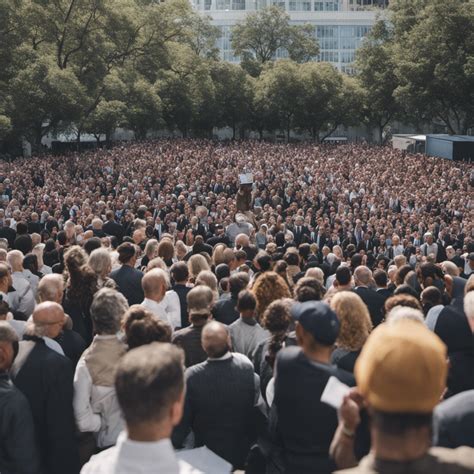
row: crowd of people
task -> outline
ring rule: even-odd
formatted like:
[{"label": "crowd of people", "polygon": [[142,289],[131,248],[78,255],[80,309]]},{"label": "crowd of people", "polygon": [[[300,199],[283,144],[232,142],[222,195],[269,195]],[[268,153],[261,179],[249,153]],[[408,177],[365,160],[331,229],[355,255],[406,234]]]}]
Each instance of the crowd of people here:
[{"label": "crowd of people", "polygon": [[[226,472],[309,474],[338,471],[360,473],[473,473],[474,467],[474,221],[471,165],[364,145],[271,144],[251,141],[223,143],[203,140],[160,140],[134,143],[89,153],[21,159],[0,166],[0,472],[41,474],[114,473],[210,473],[193,449],[205,446],[230,468]],[[336,396],[329,387],[344,383],[343,395]],[[327,403],[328,392],[339,402]]]}]

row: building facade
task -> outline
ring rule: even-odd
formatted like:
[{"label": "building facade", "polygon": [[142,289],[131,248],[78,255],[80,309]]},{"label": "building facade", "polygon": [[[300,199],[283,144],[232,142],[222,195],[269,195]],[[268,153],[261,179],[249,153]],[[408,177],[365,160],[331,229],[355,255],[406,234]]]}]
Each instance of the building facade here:
[{"label": "building facade", "polygon": [[[238,62],[239,58],[234,56],[231,44],[232,27],[237,23],[243,20],[247,14],[271,5],[279,6],[290,15],[290,22],[295,25],[308,23],[314,25],[314,31],[320,47],[320,53],[315,60],[329,62],[343,72],[350,74],[354,72],[353,65],[356,51],[364,37],[368,34],[381,8],[385,7],[388,0],[192,0],[193,6],[198,12],[211,17],[212,23],[220,28],[221,34],[217,44],[222,59],[231,62]],[[277,55],[281,58],[285,57],[285,51],[280,51]]]}]

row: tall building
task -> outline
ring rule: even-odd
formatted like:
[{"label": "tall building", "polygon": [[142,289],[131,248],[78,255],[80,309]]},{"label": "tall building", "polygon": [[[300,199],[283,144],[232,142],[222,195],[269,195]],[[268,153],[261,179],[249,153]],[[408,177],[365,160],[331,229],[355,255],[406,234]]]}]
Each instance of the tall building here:
[{"label": "tall building", "polygon": [[[330,62],[340,70],[349,74],[353,72],[353,62],[355,58],[355,52],[362,40],[369,32],[380,10],[387,5],[388,0],[192,0],[194,8],[201,13],[210,16],[213,24],[220,28],[221,34],[217,44],[222,59],[232,62],[238,62],[239,58],[234,56],[231,44],[231,30],[236,23],[243,20],[248,13],[273,5],[283,8],[290,16],[290,23],[295,24],[312,24],[315,28],[315,34],[319,42],[320,53],[316,60]],[[277,56],[284,57],[286,52],[280,51]]]}]

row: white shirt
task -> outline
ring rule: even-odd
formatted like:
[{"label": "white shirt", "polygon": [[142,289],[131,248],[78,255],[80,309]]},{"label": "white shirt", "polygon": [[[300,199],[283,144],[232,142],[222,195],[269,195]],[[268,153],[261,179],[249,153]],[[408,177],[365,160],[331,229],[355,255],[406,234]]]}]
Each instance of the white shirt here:
[{"label": "white shirt", "polygon": [[404,254],[403,253],[404,249],[403,245],[399,244],[400,245],[393,246],[393,257]]},{"label": "white shirt", "polygon": [[[77,365],[74,376],[74,393],[73,404],[74,414],[77,426],[80,432],[92,432],[96,434],[97,444],[99,448],[104,448],[115,444],[120,433],[124,426],[124,422],[120,410],[114,387],[94,385],[86,363],[85,357],[81,357]],[[96,335],[95,338],[113,338],[117,336],[102,336]]]},{"label": "white shirt", "polygon": [[19,297],[18,305],[11,308],[12,310],[21,312],[27,316],[29,316],[32,314],[35,307],[35,298],[30,284],[23,274],[20,272],[12,272],[12,280],[13,286]]},{"label": "white shirt", "polygon": [[169,324],[173,330],[177,327],[181,327],[181,310],[179,297],[173,289],[166,292],[166,294],[162,301],[158,303],[155,301],[147,298],[140,304],[153,313],[156,317]]},{"label": "white shirt", "polygon": [[115,446],[100,453],[92,457],[88,463],[81,469],[81,474],[150,474],[154,473],[165,474],[203,474],[203,473],[184,461],[178,459],[174,451],[170,439],[165,439],[154,442],[139,442],[130,440],[125,432],[122,432],[119,437]]},{"label": "white shirt", "polygon": [[38,284],[39,284],[39,277],[33,274],[30,270],[26,269],[24,269],[22,273],[22,274],[28,281],[29,282],[34,295],[36,296]]}]

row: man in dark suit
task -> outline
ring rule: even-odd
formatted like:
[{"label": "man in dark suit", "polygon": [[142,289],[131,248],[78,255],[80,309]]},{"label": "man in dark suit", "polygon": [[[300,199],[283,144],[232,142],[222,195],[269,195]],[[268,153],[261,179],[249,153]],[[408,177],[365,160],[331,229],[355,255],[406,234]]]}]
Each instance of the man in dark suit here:
[{"label": "man in dark suit", "polygon": [[141,283],[143,277],[143,273],[135,268],[137,258],[136,253],[135,246],[129,242],[123,242],[117,249],[119,255],[118,259],[122,266],[118,269],[111,272],[110,276],[116,283],[119,291],[126,297],[129,305],[138,304],[142,303],[144,299],[144,294]]},{"label": "man in dark suit", "polygon": [[194,216],[191,218],[191,222],[189,228],[191,229],[194,236],[195,238],[197,235],[201,235],[204,240],[206,237],[206,230],[203,225],[199,222],[198,216]]},{"label": "man in dark suit", "polygon": [[307,239],[310,238],[311,233],[308,228],[308,227],[304,225],[304,221],[302,217],[298,216],[295,220],[294,226],[290,229],[293,234],[294,238],[294,242],[298,247],[302,243],[307,242]]},{"label": "man in dark suit", "polygon": [[0,238],[4,238],[7,239],[9,248],[13,248],[16,237],[16,233],[15,230],[10,227],[10,219],[5,219],[0,225]]},{"label": "man in dark suit", "polygon": [[363,240],[361,240],[357,246],[357,251],[359,251],[363,250],[367,253],[369,251],[373,251],[374,247],[372,240],[371,235],[368,231],[364,235]]},{"label": "man in dark suit", "polygon": [[[31,332],[25,334],[24,339],[20,344],[20,351],[12,369],[13,381],[16,387],[21,391],[28,401],[32,412],[38,446],[41,459],[42,471],[51,474],[78,473],[80,468],[73,409],[73,377],[74,373],[71,361],[65,357],[48,348],[41,336],[41,328],[34,326]],[[61,319],[57,324],[64,323]],[[54,320],[49,323],[54,324]]]},{"label": "man in dark suit", "polygon": [[162,222],[161,218],[158,215],[155,220],[155,223],[153,231],[153,236],[159,241],[161,238],[163,233],[166,233],[168,230],[168,226]]},{"label": "man in dark suit", "polygon": [[28,232],[29,234],[36,233],[40,233],[42,229],[42,226],[39,220],[39,215],[35,212],[34,211],[31,215],[31,219],[28,223],[27,226]]},{"label": "man in dark suit", "polygon": [[204,445],[233,465],[234,469],[243,469],[251,446],[256,438],[256,419],[254,408],[260,398],[259,377],[254,372],[252,363],[243,355],[230,352],[228,329],[220,323],[213,321],[205,326],[202,333],[202,345],[208,357],[205,361],[186,370],[186,393],[184,413],[181,423],[174,429],[173,440],[175,446],[180,447],[191,429],[194,434],[196,447]]},{"label": "man in dark suit", "polygon": [[188,317],[187,296],[191,289],[187,284],[189,276],[189,272],[188,267],[185,262],[177,262],[173,264],[170,270],[171,277],[174,283],[172,288],[178,295],[180,301],[181,315],[181,328],[184,328],[190,325]]},{"label": "man in dark suit", "polygon": [[122,225],[116,222],[115,223],[114,213],[111,209],[106,212],[106,217],[107,221],[104,224],[102,228],[103,232],[107,235],[116,237],[119,244],[121,245],[124,234],[124,229]]},{"label": "man in dark suit", "polygon": [[374,328],[383,321],[384,313],[383,309],[386,297],[372,289],[368,287],[373,284],[373,278],[372,273],[368,267],[361,265],[354,270],[354,277],[355,287],[354,292],[358,294],[366,305],[369,311]]},{"label": "man in dark suit", "polygon": [[238,296],[239,292],[246,288],[249,282],[248,275],[243,272],[238,272],[231,275],[229,279],[229,285],[230,299],[226,294],[222,295],[216,303],[212,311],[214,319],[224,324],[229,325],[238,319],[240,315],[237,306]]},{"label": "man in dark suit", "polygon": [[299,347],[288,347],[277,354],[274,398],[269,421],[276,449],[280,450],[284,472],[303,474],[332,472],[335,467],[329,456],[329,448],[338,424],[337,413],[332,407],[320,401],[322,393],[331,375],[350,386],[355,385],[354,377],[349,373],[330,364],[330,356],[339,332],[339,322],[336,315],[326,303],[311,301],[293,304],[292,314],[296,322],[296,335]]}]

